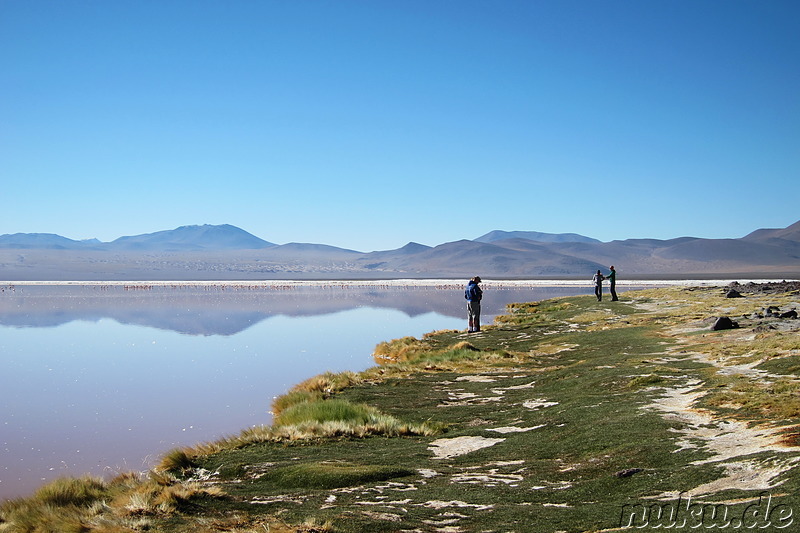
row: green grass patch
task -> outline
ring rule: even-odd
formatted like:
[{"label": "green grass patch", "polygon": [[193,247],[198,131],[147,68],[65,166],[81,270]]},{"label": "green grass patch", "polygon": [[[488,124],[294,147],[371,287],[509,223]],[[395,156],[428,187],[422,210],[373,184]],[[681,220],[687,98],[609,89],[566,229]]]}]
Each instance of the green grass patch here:
[{"label": "green grass patch", "polygon": [[277,397],[273,400],[271,408],[273,415],[277,416],[287,409],[296,405],[303,403],[316,402],[324,399],[324,394],[319,391],[293,390],[285,394]]},{"label": "green grass patch", "polygon": [[417,474],[413,469],[390,465],[372,465],[338,462],[315,462],[305,464],[291,465],[278,468],[266,474],[265,479],[280,489],[330,489],[360,485],[366,483],[378,482]]}]

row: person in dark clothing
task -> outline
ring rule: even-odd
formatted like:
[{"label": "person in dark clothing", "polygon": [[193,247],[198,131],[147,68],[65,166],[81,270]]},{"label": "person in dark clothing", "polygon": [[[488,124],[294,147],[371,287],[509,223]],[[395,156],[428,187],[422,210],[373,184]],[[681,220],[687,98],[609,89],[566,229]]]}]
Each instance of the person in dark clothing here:
[{"label": "person in dark clothing", "polygon": [[482,291],[478,284],[481,283],[481,278],[477,276],[469,280],[465,293],[465,297],[467,300],[468,324],[468,333],[480,332],[480,304],[482,297]]},{"label": "person in dark clothing", "polygon": [[617,293],[615,289],[616,275],[615,267],[612,265],[610,268],[610,273],[606,277],[609,281],[609,285],[610,293],[612,297],[612,301],[618,301]]},{"label": "person in dark clothing", "polygon": [[602,274],[600,270],[597,270],[596,274],[593,276],[592,280],[595,286],[595,295],[598,301],[602,301],[602,281],[606,278]]}]

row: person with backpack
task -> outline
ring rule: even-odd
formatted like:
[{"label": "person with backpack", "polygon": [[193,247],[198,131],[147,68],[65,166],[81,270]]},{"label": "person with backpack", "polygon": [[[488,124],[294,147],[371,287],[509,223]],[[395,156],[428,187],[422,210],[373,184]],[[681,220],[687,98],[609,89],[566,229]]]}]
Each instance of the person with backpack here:
[{"label": "person with backpack", "polygon": [[597,270],[592,279],[595,287],[594,291],[598,301],[602,301],[602,283],[605,278],[602,274],[600,270]]},{"label": "person with backpack", "polygon": [[482,297],[482,291],[478,284],[481,283],[481,278],[476,276],[469,280],[469,281],[465,291],[465,297],[467,301],[468,323],[468,333],[480,332],[480,304]]}]

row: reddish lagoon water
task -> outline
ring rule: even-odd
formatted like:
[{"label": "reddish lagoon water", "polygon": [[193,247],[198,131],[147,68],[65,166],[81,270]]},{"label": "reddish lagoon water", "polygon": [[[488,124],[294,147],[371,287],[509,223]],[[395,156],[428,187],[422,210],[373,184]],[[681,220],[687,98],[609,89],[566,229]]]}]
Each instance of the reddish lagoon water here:
[{"label": "reddish lagoon water", "polygon": [[[270,424],[270,400],[306,378],[327,371],[362,370],[374,365],[372,350],[381,341],[443,329],[466,329],[463,285],[455,282],[429,282],[418,285],[373,282],[311,283],[272,282],[260,284],[174,284],[0,285],[0,500],[27,495],[46,481],[66,475],[92,474],[106,477],[122,471],[149,469],[164,452],[179,446],[214,440],[253,425]],[[592,293],[588,283],[564,287],[523,286],[519,284],[485,283],[484,325],[504,311],[506,303]]]}]

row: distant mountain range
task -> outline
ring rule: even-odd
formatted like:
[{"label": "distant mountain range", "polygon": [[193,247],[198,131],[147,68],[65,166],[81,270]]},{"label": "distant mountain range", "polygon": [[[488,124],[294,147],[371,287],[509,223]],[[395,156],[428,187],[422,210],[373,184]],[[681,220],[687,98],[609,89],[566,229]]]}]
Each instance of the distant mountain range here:
[{"label": "distant mountain range", "polygon": [[121,237],[113,241],[104,243],[96,239],[84,240],[73,240],[54,234],[32,233],[21,233],[0,235],[0,248],[23,249],[80,250],[133,251],[161,252],[170,251],[185,251],[257,249],[272,247],[276,245],[259,238],[237,227],[225,224],[221,225],[184,226],[174,229],[139,235]]},{"label": "distant mountain range", "polygon": [[23,233],[0,235],[0,280],[106,280],[325,279],[460,278],[480,275],[485,278],[530,279],[587,278],[597,269],[605,270],[613,263],[622,278],[705,277],[716,276],[794,278],[800,276],[800,225],[799,221],[785,228],[756,230],[742,238],[706,239],[687,237],[667,240],[639,239],[606,242],[573,233],[555,234],[526,231],[492,231],[475,239],[450,242],[431,247],[412,242],[396,250],[362,252],[318,244],[294,243],[278,245],[262,239],[232,225],[195,225],[101,242],[95,239],[76,241],[55,234]]}]

